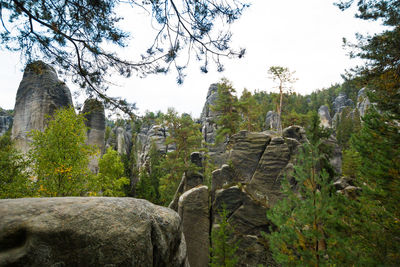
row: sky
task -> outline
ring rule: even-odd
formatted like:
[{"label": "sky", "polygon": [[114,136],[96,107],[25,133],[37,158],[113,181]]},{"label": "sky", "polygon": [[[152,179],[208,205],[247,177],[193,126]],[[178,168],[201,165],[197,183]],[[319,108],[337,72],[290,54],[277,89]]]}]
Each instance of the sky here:
[{"label": "sky", "polygon": [[[246,48],[246,53],[243,59],[230,59],[224,61],[225,71],[219,74],[214,65],[207,74],[201,73],[200,67],[196,62],[192,62],[186,72],[187,76],[182,86],[176,83],[176,74],[173,70],[168,74],[149,75],[145,78],[141,78],[134,75],[128,79],[116,78],[116,85],[109,89],[108,94],[112,96],[121,96],[130,102],[134,102],[138,108],[137,113],[142,115],[146,111],[166,111],[170,107],[174,107],[179,113],[188,113],[195,117],[199,117],[205,101],[209,85],[225,78],[231,81],[239,96],[245,87],[249,91],[257,90],[270,92],[275,90],[274,85],[267,72],[269,67],[276,65],[288,67],[291,71],[295,71],[295,77],[299,79],[293,86],[294,91],[301,94],[308,94],[315,90],[329,87],[333,84],[342,82],[341,76],[347,68],[362,63],[356,59],[349,59],[347,50],[343,48],[343,37],[353,41],[356,32],[373,34],[383,29],[377,22],[367,22],[354,18],[354,10],[340,11],[331,0],[253,0],[250,7],[245,11],[243,16],[230,27],[233,34],[232,46]],[[16,93],[23,74],[19,54],[0,50],[0,107],[7,109],[14,109]],[[154,36],[148,16],[142,12],[142,17],[140,22],[129,19],[124,20],[128,29],[134,29],[134,45],[127,47],[122,53],[133,53],[142,52],[147,43],[141,40],[150,40]],[[72,92],[79,90],[73,83],[66,82]],[[77,98],[74,104],[83,102],[83,98]]]}]

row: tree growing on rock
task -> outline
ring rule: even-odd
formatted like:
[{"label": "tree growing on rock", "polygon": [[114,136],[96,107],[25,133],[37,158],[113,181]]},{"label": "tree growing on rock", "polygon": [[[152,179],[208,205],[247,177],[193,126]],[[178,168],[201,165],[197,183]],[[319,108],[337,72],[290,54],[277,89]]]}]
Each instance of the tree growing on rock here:
[{"label": "tree growing on rock", "polygon": [[213,106],[211,106],[211,109],[218,114],[216,122],[217,128],[216,143],[224,142],[226,138],[228,138],[234,134],[239,130],[239,124],[240,120],[239,113],[239,104],[238,100],[236,96],[236,91],[231,84],[227,79],[223,79],[218,85],[218,96]]},{"label": "tree growing on rock", "polygon": [[210,255],[211,261],[210,266],[215,267],[233,267],[237,265],[238,259],[236,252],[238,248],[238,243],[233,241],[232,237],[234,233],[234,229],[230,224],[228,220],[228,212],[225,206],[223,206],[219,213],[220,220],[218,224],[217,228],[213,229],[211,235],[212,246],[210,249]]},{"label": "tree growing on rock", "polygon": [[282,134],[282,115],[281,117],[282,112],[283,98],[284,93],[289,92],[291,89],[291,84],[295,82],[297,79],[293,77],[294,73],[295,72],[291,72],[288,68],[280,66],[271,66],[268,71],[268,72],[271,76],[272,80],[277,83],[277,87],[279,91],[279,106],[277,107],[277,111],[279,119],[278,122],[279,122],[278,129],[277,129],[280,134]]},{"label": "tree growing on rock", "polygon": [[199,125],[193,121],[189,114],[184,114],[179,116],[175,110],[169,109],[167,113],[163,118],[163,124],[168,131],[169,135],[166,139],[166,145],[172,144],[175,146],[175,150],[167,153],[162,163],[161,167],[166,175],[160,178],[160,186],[159,190],[161,198],[161,202],[164,204],[168,204],[171,200],[176,190],[183,175],[187,176],[188,171],[198,168],[190,161],[190,156],[192,152],[197,151],[201,148],[201,142],[202,138]]}]

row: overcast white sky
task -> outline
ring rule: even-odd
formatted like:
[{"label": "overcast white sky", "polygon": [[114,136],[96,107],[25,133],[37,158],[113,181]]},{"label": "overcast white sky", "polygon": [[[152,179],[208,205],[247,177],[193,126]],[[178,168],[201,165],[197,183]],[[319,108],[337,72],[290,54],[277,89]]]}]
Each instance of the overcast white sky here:
[{"label": "overcast white sky", "polygon": [[[373,33],[382,30],[378,23],[370,23],[356,19],[352,10],[342,12],[335,6],[331,0],[252,0],[252,5],[245,13],[243,17],[232,26],[233,38],[233,47],[245,47],[247,52],[244,58],[225,61],[225,71],[221,73],[216,72],[214,66],[206,75],[200,72],[199,65],[193,64],[187,69],[187,76],[183,85],[177,85],[176,80],[176,73],[172,72],[167,75],[152,75],[142,79],[135,76],[131,78],[118,80],[119,85],[110,89],[109,94],[115,96],[122,96],[137,104],[138,110],[142,115],[145,110],[155,111],[159,110],[166,111],[168,107],[173,107],[180,112],[190,113],[195,117],[199,117],[206,98],[207,91],[210,84],[217,82],[223,77],[231,80],[239,95],[245,87],[250,91],[259,90],[272,91],[273,87],[272,81],[268,78],[267,69],[274,64],[284,66],[296,72],[297,81],[294,86],[295,91],[303,95],[341,81],[340,75],[343,71],[358,62],[350,60],[342,46],[342,37],[353,39],[356,32],[367,33]],[[0,107],[11,110],[14,106],[16,94],[22,75],[19,55],[0,50]],[[144,25],[132,25],[134,41],[140,43],[141,38],[149,40],[152,31]],[[128,47],[126,53],[137,50],[137,47]],[[74,85],[68,84],[72,91],[77,90]]]}]

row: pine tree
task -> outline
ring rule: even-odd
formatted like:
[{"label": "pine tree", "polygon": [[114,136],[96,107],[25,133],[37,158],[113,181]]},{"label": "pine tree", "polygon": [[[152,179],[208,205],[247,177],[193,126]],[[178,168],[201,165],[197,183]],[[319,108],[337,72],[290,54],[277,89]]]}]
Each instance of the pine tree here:
[{"label": "pine tree", "polygon": [[268,72],[273,80],[278,82],[277,88],[279,89],[279,106],[277,107],[277,111],[279,119],[278,122],[279,122],[278,129],[277,129],[280,134],[282,134],[282,113],[283,97],[284,93],[285,93],[291,90],[290,84],[295,82],[297,79],[293,77],[294,72],[290,72],[288,68],[279,66],[271,66],[268,71]]},{"label": "pine tree", "polygon": [[233,267],[237,265],[238,259],[236,252],[238,248],[238,242],[234,242],[232,237],[234,232],[233,228],[230,224],[228,220],[228,213],[227,208],[223,206],[219,212],[219,216],[220,220],[217,227],[212,230],[211,239],[212,243],[212,247],[210,249],[210,266],[215,267]]},{"label": "pine tree", "polygon": [[271,234],[266,235],[275,261],[284,266],[343,266],[353,264],[354,256],[346,244],[350,230],[342,220],[342,213],[346,206],[347,199],[343,196],[336,193],[328,174],[325,170],[320,168],[320,156],[316,145],[306,144],[298,157],[294,172],[295,186],[284,180],[282,187],[286,197],[277,203],[267,214],[268,219],[276,226],[271,228]]},{"label": "pine tree", "polygon": [[183,175],[187,176],[188,171],[198,168],[190,161],[190,156],[192,152],[197,151],[201,148],[201,142],[202,138],[199,125],[193,121],[189,114],[182,114],[180,117],[175,110],[169,109],[167,113],[163,118],[163,123],[168,132],[169,135],[166,139],[166,145],[175,145],[175,151],[168,152],[163,161],[161,167],[165,175],[160,178],[160,185],[159,190],[162,204],[167,205],[171,200],[179,184]]},{"label": "pine tree", "polygon": [[257,123],[257,119],[260,115],[261,111],[261,109],[259,105],[256,100],[251,93],[245,89],[244,90],[240,98],[239,103],[241,118],[240,125],[240,129],[242,130],[253,131],[260,131],[262,130]]},{"label": "pine tree", "polygon": [[239,105],[238,100],[236,96],[236,92],[231,83],[228,80],[224,79],[218,85],[218,96],[213,106],[210,108],[217,113],[217,119],[216,123],[217,125],[217,129],[216,142],[219,143],[224,141],[231,136],[237,132],[239,128]]}]

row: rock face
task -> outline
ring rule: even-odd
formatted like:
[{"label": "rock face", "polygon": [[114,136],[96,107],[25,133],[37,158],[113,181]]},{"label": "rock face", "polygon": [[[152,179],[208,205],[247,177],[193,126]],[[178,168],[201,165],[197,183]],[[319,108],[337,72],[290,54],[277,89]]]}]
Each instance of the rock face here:
[{"label": "rock face", "polygon": [[70,91],[64,82],[60,81],[55,70],[50,66],[41,61],[37,61],[28,65],[25,70],[23,77],[18,89],[14,111],[14,120],[12,130],[12,138],[15,142],[16,147],[24,153],[29,149],[29,141],[27,135],[32,129],[43,130],[46,124],[46,115],[52,115],[56,109],[73,105]]},{"label": "rock face", "polygon": [[371,106],[371,104],[368,97],[366,93],[366,88],[362,88],[358,93],[357,102],[357,108],[361,117],[364,117],[365,113],[366,113],[369,106]]},{"label": "rock face", "polygon": [[344,108],[350,106],[348,107],[353,107],[354,105],[353,101],[351,99],[347,98],[346,94],[341,92],[342,93],[339,93],[338,97],[336,97],[333,103],[333,109],[335,113],[340,113],[343,109]]},{"label": "rock face", "polygon": [[218,145],[215,145],[215,142],[217,131],[216,121],[219,115],[217,112],[213,111],[211,107],[214,105],[218,97],[218,84],[211,84],[208,90],[206,101],[203,108],[200,119],[200,122],[202,126],[202,131],[203,139],[206,143],[213,144],[208,147],[209,151],[209,155],[211,159],[216,165],[221,166],[226,159],[225,148],[226,144],[222,143]]},{"label": "rock face", "polygon": [[10,114],[5,111],[3,111],[0,107],[0,136],[4,135],[11,127],[13,122],[13,118]]},{"label": "rock face", "polygon": [[304,129],[298,126],[292,126],[283,130],[283,137],[278,137],[268,132],[254,133],[242,131],[231,137],[229,156],[226,164],[213,172],[213,176],[211,193],[212,199],[212,229],[217,228],[220,219],[218,212],[224,205],[228,212],[228,222],[235,228],[234,240],[240,240],[237,255],[240,255],[238,266],[256,266],[260,264],[266,266],[276,266],[260,232],[269,232],[270,223],[267,221],[266,214],[267,209],[282,197],[280,190],[282,180],[292,167],[292,162],[297,151],[298,146],[307,141]]},{"label": "rock face", "polygon": [[266,116],[266,120],[265,122],[266,126],[266,130],[278,130],[278,128],[280,124],[278,113],[273,111],[268,111],[267,115]]},{"label": "rock face", "polygon": [[328,107],[324,105],[323,105],[318,109],[318,113],[320,120],[320,126],[326,128],[331,128],[332,126],[332,120],[329,111]]},{"label": "rock face", "polygon": [[175,146],[173,144],[167,145],[166,142],[166,138],[169,136],[168,129],[160,125],[151,125],[147,127],[143,127],[141,131],[137,136],[138,156],[137,154],[138,161],[138,165],[139,169],[147,165],[149,159],[149,155],[152,145],[154,144],[159,154],[165,154],[174,150],[175,150]]},{"label": "rock face", "polygon": [[199,267],[208,266],[209,258],[209,246],[210,242],[209,237],[210,223],[208,193],[208,186],[199,186],[186,191],[179,199],[179,214],[182,219],[183,231],[187,245],[188,259],[191,267]]},{"label": "rock face", "polygon": [[82,112],[83,112],[86,119],[85,123],[88,128],[87,137],[87,141],[89,145],[93,145],[97,147],[101,152],[91,160],[89,164],[89,168],[95,173],[99,172],[98,171],[98,160],[105,151],[105,113],[103,104],[99,101],[95,99],[87,99],[84,104]]},{"label": "rock face", "polygon": [[154,205],[147,201],[130,198],[89,198],[70,197],[64,198],[7,199],[0,201],[0,266],[188,266],[185,240],[182,233],[180,219],[177,213],[169,209]]}]

